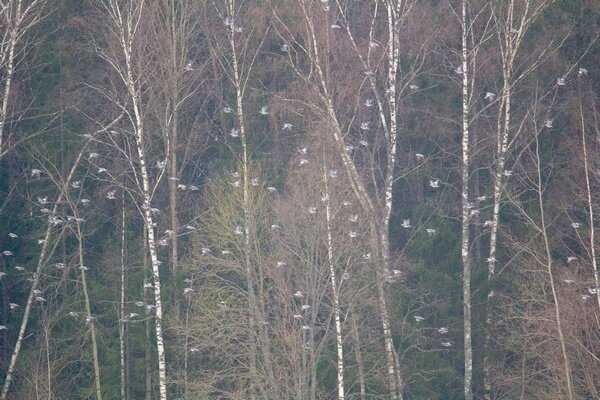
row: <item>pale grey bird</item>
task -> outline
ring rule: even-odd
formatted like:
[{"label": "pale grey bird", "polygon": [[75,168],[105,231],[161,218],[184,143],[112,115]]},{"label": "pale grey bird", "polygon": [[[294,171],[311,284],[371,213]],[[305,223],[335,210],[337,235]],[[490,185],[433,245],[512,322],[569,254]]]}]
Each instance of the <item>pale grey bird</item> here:
[{"label": "pale grey bird", "polygon": [[259,184],[258,178],[252,178],[250,182],[251,185],[254,186],[258,186]]},{"label": "pale grey bird", "polygon": [[430,179],[429,182],[429,186],[432,188],[439,188],[439,179]]},{"label": "pale grey bird", "polygon": [[185,288],[183,292],[185,296],[186,295],[191,294],[195,292],[193,288],[191,288],[187,287],[189,288]]},{"label": "pale grey bird", "polygon": [[573,228],[578,229],[582,227],[582,224],[579,222],[573,222],[571,225]]},{"label": "pale grey bird", "polygon": [[312,214],[316,214],[317,212],[317,208],[315,207],[309,207],[308,210],[309,213]]},{"label": "pale grey bird", "polygon": [[411,222],[411,220],[409,219],[403,219],[403,221],[401,225],[404,228],[410,228],[412,227]]},{"label": "pale grey bird", "polygon": [[580,67],[578,70],[578,75],[581,76],[586,75],[588,74],[588,70],[586,68]]},{"label": "pale grey bird", "polygon": [[431,237],[432,236],[437,232],[436,229],[431,228],[427,228],[426,230],[427,234]]},{"label": "pale grey bird", "polygon": [[41,176],[42,171],[39,169],[35,169],[35,168],[31,170],[31,176],[33,177],[40,178]]},{"label": "pale grey bird", "polygon": [[416,153],[415,155],[417,159],[424,159],[425,156],[424,155],[420,153]]},{"label": "pale grey bird", "polygon": [[366,260],[372,259],[371,258],[371,253],[366,253],[362,255],[362,258]]},{"label": "pale grey bird", "polygon": [[71,183],[71,187],[74,188],[80,188],[81,186],[81,182],[79,181],[75,181]]},{"label": "pale grey bird", "polygon": [[235,128],[232,128],[230,132],[230,136],[235,138],[239,137],[239,130]]},{"label": "pale grey bird", "polygon": [[421,322],[425,320],[425,318],[419,315],[415,315],[414,318],[416,322]]},{"label": "pale grey bird", "polygon": [[336,178],[338,174],[337,170],[333,169],[329,171],[329,177],[332,178]]},{"label": "pale grey bird", "polygon": [[227,106],[223,108],[223,112],[227,114],[229,114],[233,112],[232,108],[231,108]]},{"label": "pale grey bird", "polygon": [[267,187],[267,191],[270,193],[273,193],[277,191],[278,190],[274,187],[271,186]]},{"label": "pale grey bird", "polygon": [[364,105],[369,108],[373,107],[374,105],[374,100],[371,98],[369,98],[365,100]]},{"label": "pale grey bird", "polygon": [[194,71],[193,64],[193,62],[192,61],[188,61],[188,62],[185,67],[185,71],[191,72],[189,71]]},{"label": "pale grey bird", "polygon": [[109,191],[107,194],[106,198],[110,200],[115,200],[116,198],[114,189],[113,191]]},{"label": "pale grey bird", "polygon": [[350,231],[348,235],[350,236],[348,237],[355,238],[358,236],[358,233],[354,231]]},{"label": "pale grey bird", "polygon": [[9,308],[12,310],[14,310],[20,307],[20,305],[11,302],[10,304],[9,302]]},{"label": "pale grey bird", "polygon": [[99,156],[99,154],[95,152],[90,152],[88,155],[88,160],[92,160],[98,158]]},{"label": "pale grey bird", "polygon": [[359,144],[366,147],[367,145],[368,147],[368,142],[364,140],[360,140],[362,141],[359,141]]},{"label": "pale grey bird", "polygon": [[264,105],[266,106],[262,106],[259,112],[259,113],[263,115],[267,115],[269,114],[268,107],[268,106]]},{"label": "pale grey bird", "polygon": [[298,298],[300,299],[304,297],[304,293],[298,290],[299,291],[296,291],[293,295],[293,297]]},{"label": "pale grey bird", "polygon": [[290,49],[288,44],[283,44],[280,48],[281,51],[285,53],[289,53]]},{"label": "pale grey bird", "polygon": [[305,165],[309,163],[309,160],[305,159],[301,159],[299,163],[299,166],[301,166]]},{"label": "pale grey bird", "polygon": [[491,92],[487,92],[485,96],[485,100],[493,101],[495,98],[496,96],[497,95]]},{"label": "pale grey bird", "polygon": [[409,89],[413,90],[411,91],[416,91],[420,89],[420,87],[418,85],[414,84],[410,84],[409,87]]},{"label": "pale grey bird", "polygon": [[15,254],[12,251],[8,250],[4,250],[2,253],[3,255],[8,256],[12,256]]},{"label": "pale grey bird", "polygon": [[563,77],[559,77],[557,80],[557,85],[560,86],[564,86],[566,85],[565,78]]},{"label": "pale grey bird", "polygon": [[438,329],[438,333],[443,334],[447,334],[449,330],[448,329],[447,327],[441,327]]},{"label": "pale grey bird", "polygon": [[349,219],[350,222],[357,222],[358,220],[358,215],[356,214],[352,214],[354,215],[350,215],[348,219]]},{"label": "pale grey bird", "polygon": [[11,232],[8,234],[10,238],[18,238],[18,235],[14,233]]},{"label": "pale grey bird", "polygon": [[237,235],[242,235],[244,233],[243,230],[242,226],[238,225],[236,225],[234,232]]},{"label": "pale grey bird", "polygon": [[367,130],[370,130],[369,123],[370,122],[363,122],[362,124],[361,122],[360,129],[365,131]]},{"label": "pale grey bird", "polygon": [[553,120],[551,119],[547,119],[545,122],[545,127],[548,128],[553,128]]},{"label": "pale grey bird", "polygon": [[283,130],[291,130],[293,126],[291,123],[284,123],[282,129]]}]

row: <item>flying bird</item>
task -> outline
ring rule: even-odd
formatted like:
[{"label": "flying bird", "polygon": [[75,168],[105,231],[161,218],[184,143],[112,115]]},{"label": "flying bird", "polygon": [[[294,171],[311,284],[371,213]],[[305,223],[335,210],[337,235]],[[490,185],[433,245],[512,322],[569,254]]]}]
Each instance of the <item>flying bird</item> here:
[{"label": "flying bird", "polygon": [[269,114],[268,107],[268,106],[264,105],[266,106],[262,106],[260,111],[258,112],[263,115],[267,115]]}]

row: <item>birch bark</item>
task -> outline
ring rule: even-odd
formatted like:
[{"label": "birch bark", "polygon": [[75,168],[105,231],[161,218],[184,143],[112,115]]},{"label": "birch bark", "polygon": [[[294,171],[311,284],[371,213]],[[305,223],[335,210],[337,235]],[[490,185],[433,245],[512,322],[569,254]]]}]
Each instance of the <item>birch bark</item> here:
[{"label": "birch bark", "polygon": [[470,218],[471,208],[469,200],[469,179],[470,175],[469,146],[470,113],[469,70],[469,52],[467,42],[470,27],[470,23],[467,18],[468,6],[468,0],[463,0],[461,17],[462,35],[462,147],[462,188],[461,192],[462,204],[462,228],[461,251],[463,266],[463,324],[464,346],[464,392],[465,400],[473,400],[472,386],[473,366],[471,322],[471,270],[470,247]]}]

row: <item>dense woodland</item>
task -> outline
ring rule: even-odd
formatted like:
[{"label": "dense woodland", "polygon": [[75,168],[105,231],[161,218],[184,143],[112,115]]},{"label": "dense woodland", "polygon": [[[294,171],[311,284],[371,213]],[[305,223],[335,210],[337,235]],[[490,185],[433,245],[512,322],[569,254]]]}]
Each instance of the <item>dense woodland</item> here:
[{"label": "dense woodland", "polygon": [[600,2],[593,0],[0,0],[0,399],[361,399],[523,399],[600,399],[600,287],[595,226],[600,210]]}]

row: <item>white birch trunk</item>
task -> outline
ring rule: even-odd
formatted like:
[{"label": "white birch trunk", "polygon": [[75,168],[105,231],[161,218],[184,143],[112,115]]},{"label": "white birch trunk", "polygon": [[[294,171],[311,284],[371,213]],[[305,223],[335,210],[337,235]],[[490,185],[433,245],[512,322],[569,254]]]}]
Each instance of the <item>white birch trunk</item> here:
[{"label": "white birch trunk", "polygon": [[112,18],[118,29],[118,38],[123,53],[124,61],[122,78],[125,85],[131,103],[132,111],[130,116],[133,127],[139,164],[139,170],[142,180],[142,195],[145,207],[144,206],[143,214],[147,236],[148,249],[152,266],[154,290],[156,343],[158,360],[159,392],[161,400],[167,400],[166,360],[162,324],[162,307],[160,269],[160,262],[158,258],[154,229],[154,222],[150,207],[152,199],[152,189],[148,172],[144,142],[145,136],[141,105],[140,89],[137,85],[134,77],[134,69],[132,57],[133,51],[132,47],[137,31],[137,27],[143,15],[143,3],[137,4],[137,9],[133,10],[134,5],[130,5],[130,8],[124,17],[120,7],[115,1],[111,0],[109,6]]},{"label": "white birch trunk", "polygon": [[461,192],[462,202],[462,230],[461,251],[463,266],[463,323],[464,345],[464,392],[465,400],[473,400],[472,385],[472,357],[471,310],[471,293],[470,284],[471,276],[470,243],[470,217],[469,194],[469,165],[469,130],[470,126],[469,93],[469,54],[467,46],[467,38],[469,31],[467,16],[468,0],[462,0],[462,16],[461,20],[462,30],[462,188]]},{"label": "white birch trunk", "polygon": [[[337,376],[338,400],[345,400],[344,381],[344,364],[343,341],[341,322],[339,296],[339,289],[336,277],[335,268],[335,264],[333,256],[333,243],[331,223],[332,216],[329,199],[326,203],[327,250],[333,299],[333,306],[335,325],[336,344],[337,356]],[[323,177],[325,192],[325,198],[330,199],[328,180],[328,175],[327,168],[323,168]]]},{"label": "white birch trunk", "polygon": [[[381,257],[381,233],[374,222],[378,217],[370,197],[352,159],[345,149],[344,136],[336,115],[331,96],[321,64],[314,25],[306,8],[301,4],[304,9],[305,21],[308,27],[312,46],[312,62],[316,70],[320,87],[320,94],[326,109],[327,115],[333,126],[330,130],[337,146],[337,152],[341,159],[345,172],[349,179],[352,189],[371,222],[371,234],[375,243],[379,244],[378,248]],[[379,270],[377,284],[379,308],[386,356],[386,370],[391,399],[395,400],[399,398],[398,393],[399,386],[397,380],[394,348],[385,298],[384,281],[387,271]]]},{"label": "white birch trunk", "polygon": [[8,15],[12,9],[10,5],[5,5],[6,9],[4,12],[7,14],[7,18],[13,18],[13,23],[10,30],[8,49],[6,63],[6,76],[4,80],[4,91],[2,101],[2,107],[0,117],[0,155],[2,155],[4,151],[4,142],[3,142],[5,126],[6,124],[11,85],[14,72],[15,50],[20,33],[19,30],[21,21],[21,17],[22,0],[17,0],[14,12],[14,16]]},{"label": "white birch trunk", "polygon": [[126,350],[125,346],[126,324],[125,320],[126,286],[125,248],[125,230],[126,226],[125,213],[125,199],[123,195],[122,202],[122,215],[121,238],[121,266],[120,270],[121,274],[120,299],[119,312],[120,316],[119,321],[119,335],[120,357],[120,387],[121,399],[124,400],[127,398],[126,364]]},{"label": "white birch trunk", "polygon": [[0,3],[0,17],[2,20],[0,26],[10,31],[4,35],[5,42],[0,43],[0,65],[5,71],[5,75],[3,79],[2,98],[2,102],[0,110],[0,158],[7,154],[10,149],[7,144],[5,135],[8,116],[12,85],[15,72],[15,67],[18,63],[18,46],[28,31],[38,22],[43,18],[43,13],[47,4],[47,0],[33,0],[23,10],[23,0],[8,0]]}]

